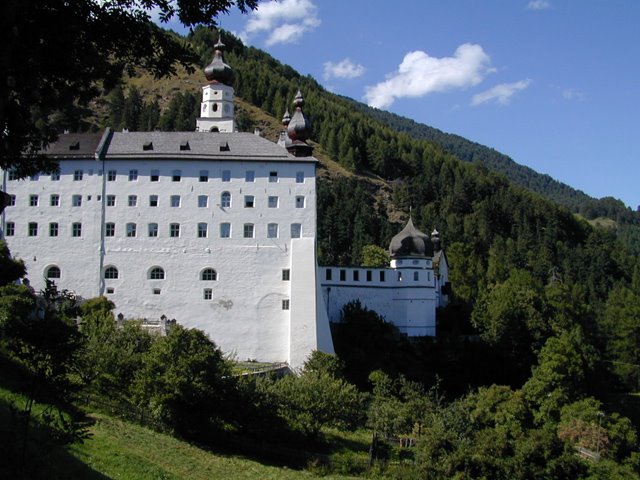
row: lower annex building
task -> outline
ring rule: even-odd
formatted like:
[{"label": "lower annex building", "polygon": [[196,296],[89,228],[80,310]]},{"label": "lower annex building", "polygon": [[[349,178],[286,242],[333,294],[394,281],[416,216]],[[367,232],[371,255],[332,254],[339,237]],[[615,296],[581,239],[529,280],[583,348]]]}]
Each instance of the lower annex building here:
[{"label": "lower annex building", "polygon": [[14,257],[24,259],[31,284],[37,291],[43,289],[48,279],[86,299],[105,294],[124,318],[175,319],[184,326],[203,329],[222,350],[238,359],[288,363],[293,368],[300,367],[313,349],[333,353],[329,321],[338,321],[344,304],[357,299],[411,336],[435,335],[435,310],[447,302],[448,268],[436,231],[430,240],[410,223],[390,244],[391,264],[387,269],[318,267],[316,259],[316,161],[307,142],[310,125],[303,112],[303,96],[296,96],[294,116],[285,115],[285,132],[277,144],[258,135],[236,132],[233,117],[233,89],[230,85],[230,69],[222,57],[223,44],[217,42],[212,63],[204,70],[208,82],[203,88],[201,114],[194,132],[114,132],[108,129],[103,134],[63,134],[45,153],[59,163],[59,173],[17,180],[10,171],[1,171],[2,190],[11,195],[0,219],[0,238],[6,241]]}]

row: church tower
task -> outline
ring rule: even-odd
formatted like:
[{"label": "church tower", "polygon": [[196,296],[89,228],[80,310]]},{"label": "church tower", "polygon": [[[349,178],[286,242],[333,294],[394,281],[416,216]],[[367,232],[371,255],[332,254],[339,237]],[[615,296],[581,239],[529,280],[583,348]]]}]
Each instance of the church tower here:
[{"label": "church tower", "polygon": [[214,55],[212,61],[204,70],[208,84],[202,87],[203,92],[200,115],[196,122],[196,131],[229,132],[235,132],[234,111],[234,90],[232,86],[233,72],[230,66],[225,63],[223,54],[225,46],[220,39],[214,46]]}]

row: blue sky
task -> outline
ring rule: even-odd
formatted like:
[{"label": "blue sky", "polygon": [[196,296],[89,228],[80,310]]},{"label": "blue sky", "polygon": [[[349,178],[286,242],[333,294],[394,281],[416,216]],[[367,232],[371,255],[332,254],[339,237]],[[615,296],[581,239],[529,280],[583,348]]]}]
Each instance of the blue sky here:
[{"label": "blue sky", "polygon": [[635,209],[640,203],[640,154],[634,144],[640,137],[640,2],[635,0],[454,0],[450,1],[418,0],[382,1],[374,0],[283,0],[263,2],[258,10],[245,16],[236,11],[218,18],[221,26],[304,74],[311,75],[329,90],[448,132],[458,134],[511,156],[516,161],[555,178],[596,197],[613,196]]}]

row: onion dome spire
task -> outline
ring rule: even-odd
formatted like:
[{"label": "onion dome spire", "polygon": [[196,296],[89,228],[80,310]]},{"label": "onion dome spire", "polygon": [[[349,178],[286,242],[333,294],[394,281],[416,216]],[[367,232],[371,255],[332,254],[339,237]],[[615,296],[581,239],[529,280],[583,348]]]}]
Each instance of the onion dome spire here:
[{"label": "onion dome spire", "polygon": [[313,148],[305,142],[309,139],[311,132],[311,123],[306,117],[303,111],[304,99],[300,90],[298,90],[293,103],[295,107],[295,111],[288,124],[287,129],[288,136],[291,140],[291,144],[286,148],[296,157],[311,156]]},{"label": "onion dome spire", "polygon": [[433,232],[431,234],[431,241],[433,244],[434,248],[434,252],[437,252],[441,250],[441,241],[439,232],[434,228]]},{"label": "onion dome spire", "polygon": [[285,128],[285,130],[288,126],[290,122],[291,118],[291,116],[288,110],[289,109],[286,109],[282,119],[282,124]]},{"label": "onion dome spire", "polygon": [[431,253],[428,247],[429,243],[429,237],[414,226],[411,217],[408,222],[401,232],[394,236],[391,241],[389,247],[389,253],[392,258],[405,257],[425,257]]},{"label": "onion dome spire", "polygon": [[224,52],[225,45],[222,41],[220,35],[218,41],[214,46],[214,55],[211,62],[204,70],[205,76],[209,83],[220,83],[231,86],[230,85],[233,79],[233,71],[229,65],[225,63],[223,51]]}]

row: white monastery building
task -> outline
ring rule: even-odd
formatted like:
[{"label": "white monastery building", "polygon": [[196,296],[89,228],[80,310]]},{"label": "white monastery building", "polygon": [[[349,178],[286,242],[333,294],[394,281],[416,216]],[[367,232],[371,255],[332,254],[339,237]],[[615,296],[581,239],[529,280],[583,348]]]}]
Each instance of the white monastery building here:
[{"label": "white monastery building", "polygon": [[0,171],[1,189],[11,195],[0,219],[0,237],[6,241],[14,257],[24,260],[30,281],[36,292],[45,288],[46,278],[86,299],[104,295],[116,304],[116,313],[125,318],[176,319],[181,325],[202,329],[223,350],[240,360],[251,359],[268,362],[287,362],[293,369],[301,366],[313,349],[333,353],[329,321],[339,321],[343,304],[357,299],[411,336],[435,335],[435,309],[447,302],[447,265],[436,231],[430,240],[410,223],[390,242],[391,266],[386,269],[318,267],[316,260],[316,161],[307,142],[311,126],[304,115],[302,94],[296,95],[294,115],[285,114],[285,131],[277,144],[255,134],[235,132],[232,72],[223,57],[223,43],[217,42],[212,63],[204,69],[208,83],[204,86],[200,117],[194,132],[114,132],[108,129],[103,134],[63,134],[45,153],[59,163],[59,173],[16,180],[10,171]]}]

